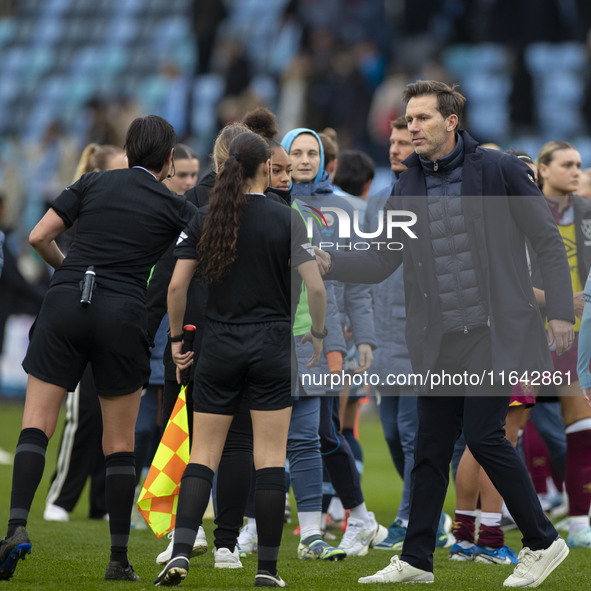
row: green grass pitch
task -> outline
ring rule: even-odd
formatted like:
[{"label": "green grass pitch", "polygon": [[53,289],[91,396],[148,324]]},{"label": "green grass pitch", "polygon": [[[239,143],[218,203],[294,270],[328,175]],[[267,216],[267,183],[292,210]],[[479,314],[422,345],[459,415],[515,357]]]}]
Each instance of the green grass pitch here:
[{"label": "green grass pitch", "polygon": [[[28,527],[33,546],[31,555],[24,561],[20,561],[13,580],[0,582],[0,590],[87,591],[111,589],[150,589],[159,570],[154,557],[167,546],[167,538],[158,540],[149,530],[131,531],[129,555],[135,570],[142,578],[141,583],[106,583],[103,578],[109,555],[108,523],[87,520],[87,495],[86,491],[68,523],[50,523],[43,521],[42,516],[50,476],[53,471],[61,426],[61,422],[56,435],[50,443],[44,477],[34,501]],[[292,533],[296,523],[285,525],[279,561],[279,572],[292,589],[306,590],[335,591],[367,588],[357,585],[358,577],[371,574],[388,564],[391,552],[372,549],[367,557],[351,557],[341,562],[299,561],[296,557],[298,538]],[[401,483],[392,465],[377,416],[370,412],[362,418],[360,431],[365,460],[362,482],[367,506],[384,526],[390,525],[400,499]],[[512,567],[449,562],[446,550],[438,549],[435,554],[435,584],[428,589],[457,591],[501,589],[503,581],[512,571]],[[256,570],[256,556],[249,556],[243,560],[244,568],[239,570],[215,570],[212,551],[191,560],[191,571],[180,588],[209,590],[251,588]],[[541,588],[548,591],[587,590],[591,588],[591,549],[578,549],[572,551],[562,566],[543,583]],[[0,447],[13,452],[20,428],[22,405],[8,402],[0,402]],[[0,519],[3,529],[8,517],[11,475],[11,466],[0,466]],[[507,533],[507,543],[517,551],[521,548],[519,532]],[[450,485],[444,509],[453,516],[454,490]],[[213,522],[207,519],[204,524],[211,548]],[[395,585],[374,585],[369,588],[390,589]]]}]

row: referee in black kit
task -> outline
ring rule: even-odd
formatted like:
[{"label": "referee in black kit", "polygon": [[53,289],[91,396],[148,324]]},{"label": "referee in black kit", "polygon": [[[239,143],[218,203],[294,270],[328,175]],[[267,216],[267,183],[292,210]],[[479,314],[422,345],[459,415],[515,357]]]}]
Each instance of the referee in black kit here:
[{"label": "referee in black kit", "polygon": [[[194,381],[194,426],[190,460],[181,480],[172,557],[154,582],[156,586],[177,585],[186,577],[195,536],[208,502],[214,473],[218,465],[228,430],[243,396],[247,397],[252,418],[256,477],[255,499],[258,539],[258,569],[254,586],[285,587],[276,567],[283,525],[286,487],[285,474],[286,443],[291,413],[291,355],[290,264],[306,279],[301,267],[317,265],[310,250],[304,224],[297,211],[264,197],[269,178],[270,149],[264,139],[251,132],[244,132],[233,139],[229,147],[229,157],[217,177],[211,194],[208,214],[201,221],[202,209],[179,239],[175,254],[178,259],[169,287],[168,302],[173,358],[180,372],[192,363],[193,352],[181,353],[181,335],[188,286],[196,271],[208,281],[206,320]],[[313,329],[307,337],[314,345],[313,364],[320,358],[324,333],[325,293],[319,276],[320,288],[310,304]]]},{"label": "referee in black kit", "polygon": [[[134,430],[142,389],[150,377],[145,294],[150,269],[196,213],[196,207],[172,193],[161,182],[171,171],[176,134],[168,122],[157,116],[134,119],[128,130],[125,144],[130,169],[89,173],[63,191],[31,233],[29,241],[47,263],[56,269],[31,335],[31,341],[23,365],[29,375],[22,427],[15,453],[10,512],[7,535],[0,544],[0,579],[10,579],[19,559],[31,552],[31,544],[25,528],[33,498],[43,473],[47,444],[55,429],[61,404],[67,390],[74,390],[87,364],[91,364],[100,401],[103,420],[103,448],[106,464],[106,498],[111,538],[111,556],[105,575],[106,580],[139,580],[126,556],[135,483]],[[77,234],[66,258],[56,245],[55,238],[78,220]]]}]

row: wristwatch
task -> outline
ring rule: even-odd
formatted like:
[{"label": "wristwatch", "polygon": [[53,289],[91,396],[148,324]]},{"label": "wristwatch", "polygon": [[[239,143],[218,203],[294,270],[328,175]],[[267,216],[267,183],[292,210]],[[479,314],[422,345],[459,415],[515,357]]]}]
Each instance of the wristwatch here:
[{"label": "wristwatch", "polygon": [[168,338],[169,343],[178,342],[182,342],[183,340],[183,335],[182,333],[179,335],[175,336],[169,335]]}]

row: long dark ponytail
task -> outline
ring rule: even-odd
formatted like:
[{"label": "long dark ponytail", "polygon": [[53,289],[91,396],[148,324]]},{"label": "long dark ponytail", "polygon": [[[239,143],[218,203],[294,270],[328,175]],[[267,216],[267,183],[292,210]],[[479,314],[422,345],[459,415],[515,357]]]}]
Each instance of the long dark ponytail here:
[{"label": "long dark ponytail", "polygon": [[244,203],[244,190],[247,180],[255,178],[259,165],[269,159],[270,151],[266,141],[253,132],[244,132],[234,138],[228,148],[229,156],[218,174],[210,195],[209,212],[204,223],[202,235],[197,246],[197,260],[199,273],[209,282],[219,281],[228,271],[237,254],[236,247]]}]

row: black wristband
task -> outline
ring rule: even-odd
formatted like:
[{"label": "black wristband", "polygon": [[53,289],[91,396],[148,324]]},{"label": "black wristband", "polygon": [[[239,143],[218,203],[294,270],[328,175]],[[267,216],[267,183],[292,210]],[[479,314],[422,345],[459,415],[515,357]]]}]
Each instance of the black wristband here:
[{"label": "black wristband", "polygon": [[328,332],[328,330],[325,325],[323,332],[319,332],[315,331],[311,326],[310,331],[310,332],[313,337],[319,339],[323,339],[327,336]]},{"label": "black wristband", "polygon": [[169,343],[178,342],[182,342],[183,340],[183,335],[182,333],[179,335],[175,336],[169,335],[168,339]]}]

